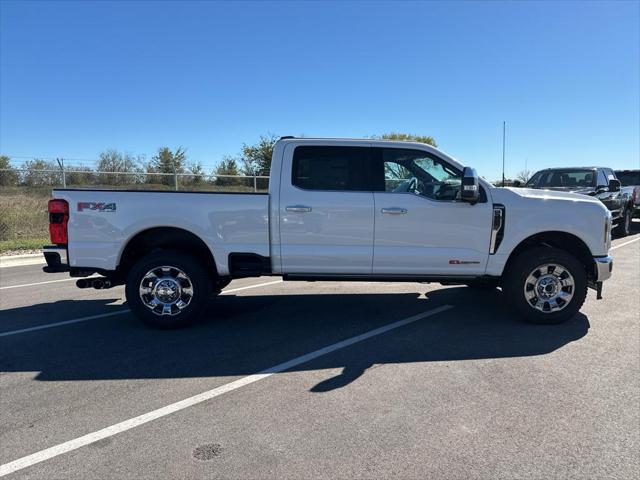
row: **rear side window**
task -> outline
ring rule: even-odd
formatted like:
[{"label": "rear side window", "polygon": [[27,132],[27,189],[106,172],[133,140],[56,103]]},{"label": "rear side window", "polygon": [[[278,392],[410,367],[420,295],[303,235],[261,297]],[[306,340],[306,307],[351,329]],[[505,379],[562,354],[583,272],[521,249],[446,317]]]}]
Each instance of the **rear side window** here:
[{"label": "rear side window", "polygon": [[306,190],[345,191],[371,191],[369,179],[370,163],[370,148],[366,147],[309,146],[300,146],[295,148],[293,157],[292,184]]},{"label": "rear side window", "polygon": [[640,170],[631,171],[633,170],[626,171],[615,171],[617,177],[621,182],[623,186],[633,186],[640,185]]}]

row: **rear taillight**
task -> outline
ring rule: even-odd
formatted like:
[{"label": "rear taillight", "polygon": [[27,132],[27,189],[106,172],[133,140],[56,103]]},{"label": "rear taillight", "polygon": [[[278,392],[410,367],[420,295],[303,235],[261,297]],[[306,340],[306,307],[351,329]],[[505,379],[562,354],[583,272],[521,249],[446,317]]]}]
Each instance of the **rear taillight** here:
[{"label": "rear taillight", "polygon": [[69,217],[69,208],[66,200],[52,199],[48,203],[50,240],[53,244],[64,245],[68,243],[67,225]]}]

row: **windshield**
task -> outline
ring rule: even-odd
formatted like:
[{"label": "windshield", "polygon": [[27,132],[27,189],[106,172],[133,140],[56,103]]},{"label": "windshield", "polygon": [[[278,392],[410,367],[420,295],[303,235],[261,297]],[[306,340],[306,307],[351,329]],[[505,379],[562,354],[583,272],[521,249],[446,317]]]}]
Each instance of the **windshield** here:
[{"label": "windshield", "polygon": [[627,171],[615,171],[617,177],[621,182],[622,186],[633,186],[640,185],[640,170],[631,170]]},{"label": "windshield", "polygon": [[595,186],[595,175],[593,170],[566,170],[546,170],[538,172],[527,182],[525,186],[531,188],[578,188],[591,187]]}]

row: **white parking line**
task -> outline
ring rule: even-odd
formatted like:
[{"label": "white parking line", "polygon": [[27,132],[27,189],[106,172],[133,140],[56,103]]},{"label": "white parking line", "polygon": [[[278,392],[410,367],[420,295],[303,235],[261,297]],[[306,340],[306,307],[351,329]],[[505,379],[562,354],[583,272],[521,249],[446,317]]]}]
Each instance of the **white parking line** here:
[{"label": "white parking line", "polygon": [[274,285],[275,284],[281,283],[284,281],[281,279],[278,280],[269,282],[261,284],[255,285],[251,285],[243,287],[235,288],[236,289],[223,290],[220,294],[225,294],[237,292],[262,286]]},{"label": "white parking line", "polygon": [[[16,285],[1,287],[0,286],[0,290],[10,289],[48,284],[60,282],[76,281],[80,278],[65,278],[63,279],[53,280],[33,283]],[[224,293],[229,293],[255,287],[253,286],[249,286],[247,287],[242,287],[234,289],[224,291]],[[275,281],[264,284],[265,285],[269,285],[282,282],[281,278],[280,280]],[[85,277],[88,278],[93,278],[91,277]]]},{"label": "white parking line", "polygon": [[61,282],[76,281],[79,279],[77,278],[65,278],[63,279],[53,280],[33,283],[27,284],[14,285],[10,286],[0,287],[0,290],[12,289],[17,288],[34,286]]},{"label": "white parking line", "polygon": [[639,237],[621,244],[616,245],[610,248],[610,250],[614,250],[621,247],[640,241],[640,237]]},{"label": "white parking line", "polygon": [[[73,324],[120,314],[130,312],[130,309],[118,311],[84,317],[82,317],[75,319],[37,326],[0,333],[0,337],[10,336],[40,330],[62,326]],[[224,290],[221,294],[232,293],[249,289],[282,283],[282,280],[269,282],[255,285],[251,285],[228,290]]]},{"label": "white parking line", "polygon": [[0,333],[0,337],[10,336],[34,331],[52,328],[67,325],[83,322],[100,318],[103,318],[111,316],[131,312],[127,309],[108,313],[93,315],[65,321],[42,325],[11,331]]},{"label": "white parking line", "polygon": [[452,308],[450,305],[445,305],[417,315],[389,324],[333,344],[266,369],[256,374],[247,376],[194,396],[82,436],[13,461],[0,466],[0,476],[6,475],[112,436],[214,398],[294,367],[343,348],[412,323]]}]

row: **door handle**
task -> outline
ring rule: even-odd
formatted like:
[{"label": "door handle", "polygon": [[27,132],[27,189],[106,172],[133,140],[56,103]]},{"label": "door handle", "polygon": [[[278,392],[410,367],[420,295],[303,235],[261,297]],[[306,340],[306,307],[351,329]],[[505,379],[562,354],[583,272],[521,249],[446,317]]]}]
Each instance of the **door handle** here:
[{"label": "door handle", "polygon": [[386,214],[398,215],[403,214],[407,214],[408,210],[404,208],[400,208],[394,207],[392,208],[385,208],[381,209],[381,213]]},{"label": "door handle", "polygon": [[286,209],[287,212],[293,212],[302,213],[311,212],[312,208],[308,206],[298,205],[294,205],[296,206],[287,206]]}]

